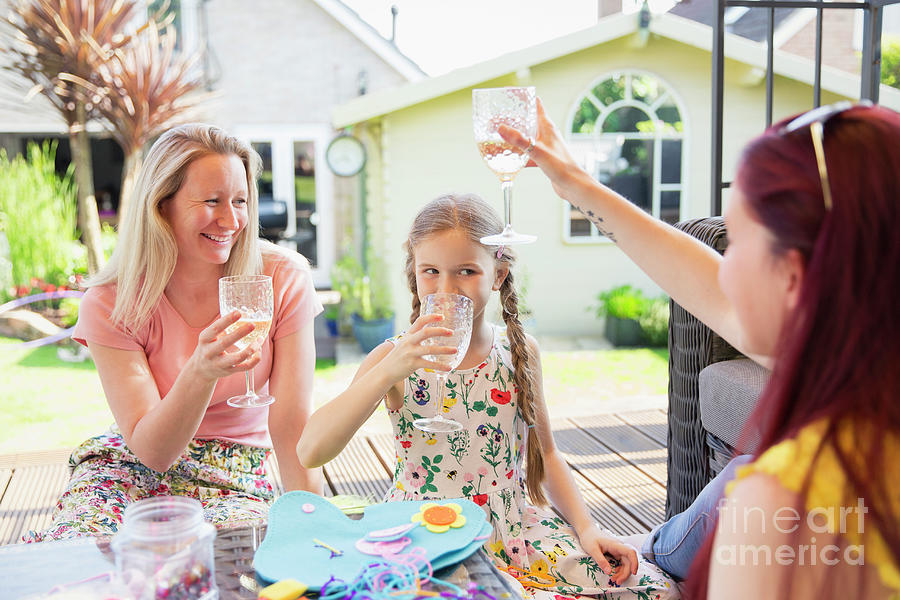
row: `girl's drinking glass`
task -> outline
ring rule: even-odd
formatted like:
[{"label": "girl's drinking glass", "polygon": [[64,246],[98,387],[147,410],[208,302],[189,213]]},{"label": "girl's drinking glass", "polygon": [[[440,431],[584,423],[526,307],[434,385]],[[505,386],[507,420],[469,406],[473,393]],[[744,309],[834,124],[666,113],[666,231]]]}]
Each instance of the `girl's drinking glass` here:
[{"label": "girl's drinking glass", "polygon": [[[426,359],[447,366],[451,372],[461,363],[467,352],[472,333],[473,317],[473,303],[469,297],[450,293],[438,293],[426,296],[423,301],[420,314],[441,314],[445,318],[431,326],[445,328],[453,330],[452,336],[436,336],[428,338],[422,343],[426,345],[441,346],[455,346],[458,350],[453,354],[445,354],[425,355]],[[436,371],[438,383],[434,392],[436,409],[434,417],[416,419],[413,423],[415,427],[430,433],[449,433],[464,428],[459,422],[442,416],[444,403],[445,383],[450,372]]]}]

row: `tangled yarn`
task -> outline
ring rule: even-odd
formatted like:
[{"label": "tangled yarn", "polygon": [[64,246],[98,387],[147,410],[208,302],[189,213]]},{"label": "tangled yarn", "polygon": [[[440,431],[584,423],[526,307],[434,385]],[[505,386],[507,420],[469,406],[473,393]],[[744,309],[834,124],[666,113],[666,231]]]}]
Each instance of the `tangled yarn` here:
[{"label": "tangled yarn", "polygon": [[[348,582],[332,578],[321,588],[319,599],[324,600],[412,600],[420,598],[445,598],[449,600],[497,600],[496,597],[486,592],[473,583],[465,590],[453,584],[434,577],[432,564],[425,558],[424,549],[417,547],[405,554],[398,554],[372,561],[361,569],[356,578]],[[422,585],[431,583],[431,589],[423,589]],[[435,590],[443,587],[442,591]]]}]

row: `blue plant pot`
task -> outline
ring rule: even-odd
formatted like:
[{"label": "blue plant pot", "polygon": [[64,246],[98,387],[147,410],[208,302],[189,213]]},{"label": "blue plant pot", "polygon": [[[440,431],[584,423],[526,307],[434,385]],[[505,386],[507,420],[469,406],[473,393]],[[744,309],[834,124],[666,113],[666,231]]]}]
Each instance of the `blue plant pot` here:
[{"label": "blue plant pot", "polygon": [[326,321],[326,326],[330,336],[333,337],[338,337],[339,333],[339,329],[338,324],[339,326],[337,319],[326,318],[325,323]]},{"label": "blue plant pot", "polygon": [[638,321],[634,319],[626,319],[617,317],[607,316],[605,326],[605,336],[610,343],[617,347],[631,347],[644,345],[646,342],[643,332]]},{"label": "blue plant pot", "polygon": [[394,335],[394,321],[393,317],[381,319],[369,320],[364,320],[357,314],[351,314],[353,332],[356,339],[364,352],[368,353],[388,338]]}]

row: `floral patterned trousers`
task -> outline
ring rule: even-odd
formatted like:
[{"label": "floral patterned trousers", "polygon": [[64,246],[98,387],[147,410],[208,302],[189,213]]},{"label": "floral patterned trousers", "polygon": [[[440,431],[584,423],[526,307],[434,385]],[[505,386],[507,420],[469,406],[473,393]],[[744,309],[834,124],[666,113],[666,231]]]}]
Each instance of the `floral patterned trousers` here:
[{"label": "floral patterned trousers", "polygon": [[42,532],[28,532],[22,541],[31,542],[62,539],[88,535],[110,535],[116,532],[128,504],[147,497],[163,495],[187,496],[199,500],[203,506],[204,518],[219,527],[233,526],[265,520],[274,493],[266,474],[265,462],[270,450],[217,439],[193,439],[174,465],[164,472],[155,471],[142,464],[128,447],[118,430],[111,430],[86,440],[71,455],[70,462],[73,472],[64,492],[57,503],[50,528]]}]

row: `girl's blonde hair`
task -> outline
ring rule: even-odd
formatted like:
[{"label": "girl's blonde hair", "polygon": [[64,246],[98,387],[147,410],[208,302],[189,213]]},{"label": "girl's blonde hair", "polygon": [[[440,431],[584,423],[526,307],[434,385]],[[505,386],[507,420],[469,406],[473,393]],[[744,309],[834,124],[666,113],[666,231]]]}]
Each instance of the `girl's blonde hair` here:
[{"label": "girl's blonde hair", "polygon": [[187,124],[169,130],[154,143],[147,155],[135,185],[134,198],[119,228],[119,238],[111,259],[88,283],[88,287],[112,284],[117,285],[115,306],[111,316],[113,323],[131,332],[139,330],[147,321],[160,299],[176,265],[178,250],[171,227],[161,212],[162,204],[176,193],[183,184],[188,166],[197,159],[213,154],[238,156],[245,167],[249,194],[247,199],[248,223],[239,234],[224,268],[224,275],[259,274],[262,270],[262,259],[258,233],[258,195],[256,180],[261,167],[261,158],[248,144],[214,126],[203,124]]},{"label": "girl's blonde hair", "polygon": [[[516,258],[507,247],[497,257],[497,248],[481,244],[480,238],[502,231],[503,225],[497,213],[479,196],[472,194],[457,195],[444,195],[428,203],[415,217],[407,240],[404,245],[406,252],[406,271],[409,287],[412,293],[412,303],[411,324],[420,314],[420,302],[417,291],[414,254],[415,248],[421,241],[434,234],[450,230],[458,230],[464,232],[472,242],[481,245],[494,257],[495,265],[506,264],[510,269],[499,290],[503,316],[507,329],[513,363],[515,387],[522,417],[529,429],[535,424],[535,403],[536,387],[534,367],[535,358],[526,340],[524,330],[518,318],[518,300],[511,268]],[[528,492],[533,502],[542,505],[547,503],[542,485],[544,478],[544,462],[540,439],[535,431],[529,430],[527,435],[526,456],[526,483]]]}]

